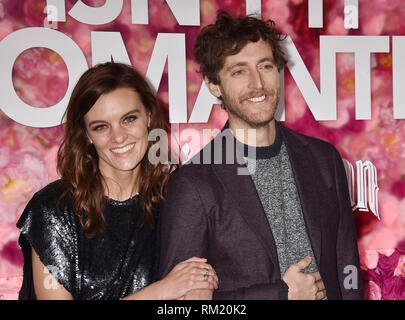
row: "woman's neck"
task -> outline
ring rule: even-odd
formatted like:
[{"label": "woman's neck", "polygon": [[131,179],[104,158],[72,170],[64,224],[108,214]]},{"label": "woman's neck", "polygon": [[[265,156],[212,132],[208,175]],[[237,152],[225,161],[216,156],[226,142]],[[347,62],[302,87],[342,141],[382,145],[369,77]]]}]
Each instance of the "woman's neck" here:
[{"label": "woman's neck", "polygon": [[102,174],[104,179],[104,183],[105,195],[109,198],[119,201],[123,201],[128,199],[136,195],[139,190],[138,174],[137,170],[126,172],[127,171],[120,172],[116,172],[113,174]]}]

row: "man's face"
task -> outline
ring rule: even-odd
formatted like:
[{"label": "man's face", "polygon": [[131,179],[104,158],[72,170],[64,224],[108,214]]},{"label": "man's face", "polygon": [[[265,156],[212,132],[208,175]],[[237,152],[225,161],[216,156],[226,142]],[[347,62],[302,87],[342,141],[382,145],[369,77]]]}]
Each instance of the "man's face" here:
[{"label": "man's face", "polygon": [[230,124],[237,129],[258,128],[267,125],[274,120],[274,116],[280,97],[280,80],[279,73],[274,60],[272,50],[269,44],[261,40],[254,42],[249,42],[239,53],[226,57],[224,65],[219,74],[220,84],[216,85],[207,81],[208,87],[211,93],[217,97],[221,97],[228,112]]}]

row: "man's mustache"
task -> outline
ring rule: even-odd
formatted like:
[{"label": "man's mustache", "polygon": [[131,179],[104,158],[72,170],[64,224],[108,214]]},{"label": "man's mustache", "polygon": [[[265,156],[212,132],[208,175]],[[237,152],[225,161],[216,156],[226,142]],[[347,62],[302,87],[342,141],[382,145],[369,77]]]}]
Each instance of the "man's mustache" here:
[{"label": "man's mustache", "polygon": [[277,96],[279,90],[275,88],[270,88],[272,89],[265,89],[253,91],[251,91],[245,94],[239,98],[239,101],[240,103],[244,101],[245,100],[257,97],[263,96],[263,95],[271,97],[276,96]]}]

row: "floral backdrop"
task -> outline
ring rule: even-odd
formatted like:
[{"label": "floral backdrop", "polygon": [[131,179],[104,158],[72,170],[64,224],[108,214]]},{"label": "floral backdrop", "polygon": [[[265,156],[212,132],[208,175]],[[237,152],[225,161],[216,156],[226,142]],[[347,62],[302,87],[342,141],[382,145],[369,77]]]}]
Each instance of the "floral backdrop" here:
[{"label": "floral backdrop", "polygon": [[[337,100],[338,117],[336,121],[315,121],[288,70],[285,75],[286,113],[285,125],[298,131],[333,143],[343,157],[353,164],[359,160],[372,162],[377,169],[379,190],[378,199],[380,220],[373,213],[354,211],[366,299],[405,299],[405,120],[393,119],[392,76],[392,53],[372,54],[372,120],[355,120],[354,75],[354,55],[337,53]],[[0,299],[16,299],[21,284],[23,258],[17,242],[19,231],[15,225],[27,202],[35,192],[58,177],[55,164],[56,155],[61,138],[61,127],[45,128],[34,128],[18,124],[0,111]],[[324,0],[324,28],[308,29],[308,5],[306,0],[262,0],[262,18],[274,20],[282,32],[291,36],[315,82],[319,85],[319,35],[405,35],[405,2],[400,0],[359,0],[359,28],[346,30],[343,26],[344,16],[344,0]],[[192,46],[201,27],[179,26],[164,0],[149,0],[149,25],[131,25],[130,1],[125,1],[123,10],[118,18],[108,25],[92,26],[80,23],[67,15],[67,22],[58,22],[57,30],[72,38],[80,47],[91,66],[90,32],[96,30],[120,31],[123,38],[133,66],[145,75],[158,31],[186,33],[188,107],[191,112],[201,84],[201,76],[195,71],[199,69],[192,55]],[[21,53],[13,67],[13,83],[18,96],[30,105],[40,108],[51,106],[64,97],[68,83],[68,73],[64,62],[58,54],[48,49],[33,48]],[[44,27],[45,13],[46,0],[0,0],[0,40],[14,31],[28,27]],[[245,0],[200,0],[201,26],[214,22],[217,9],[224,9],[233,14],[246,14]],[[219,106],[214,106],[207,124],[180,124],[180,130],[190,127],[200,130],[207,128],[220,129],[226,120],[226,115]],[[158,93],[164,107],[168,109],[168,82],[164,74]],[[103,0],[82,1],[88,5],[99,6],[105,4]],[[67,13],[77,1],[66,0]],[[194,153],[198,151],[195,145],[187,146]]]}]

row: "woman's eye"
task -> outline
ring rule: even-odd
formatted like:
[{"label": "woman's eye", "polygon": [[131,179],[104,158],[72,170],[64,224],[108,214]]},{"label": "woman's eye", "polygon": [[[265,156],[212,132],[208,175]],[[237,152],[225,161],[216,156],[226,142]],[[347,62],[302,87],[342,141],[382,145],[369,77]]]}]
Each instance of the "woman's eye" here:
[{"label": "woman's eye", "polygon": [[107,127],[104,125],[100,125],[93,127],[93,129],[91,130],[96,131],[101,131],[105,129]]},{"label": "woman's eye", "polygon": [[125,118],[124,121],[124,122],[129,123],[137,119],[137,117],[135,116],[129,116]]}]

